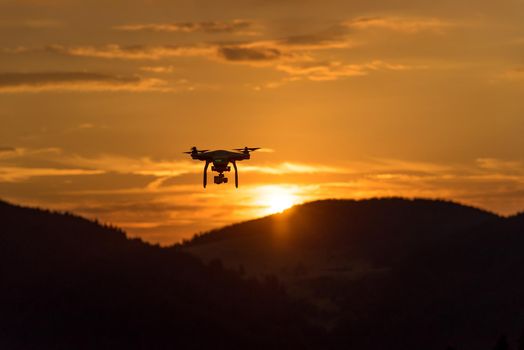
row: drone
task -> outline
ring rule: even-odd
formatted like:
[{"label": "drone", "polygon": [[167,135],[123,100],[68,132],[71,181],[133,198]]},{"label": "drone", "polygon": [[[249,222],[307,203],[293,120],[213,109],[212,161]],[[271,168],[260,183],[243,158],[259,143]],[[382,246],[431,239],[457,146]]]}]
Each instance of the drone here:
[{"label": "drone", "polygon": [[222,173],[231,171],[230,162],[233,166],[235,171],[235,187],[238,188],[238,172],[236,162],[238,161],[250,159],[250,152],[260,149],[259,147],[252,148],[248,147],[240,148],[233,151],[221,150],[209,151],[211,150],[198,150],[197,147],[192,147],[191,151],[183,153],[191,155],[191,158],[195,160],[205,161],[203,180],[203,187],[206,188],[207,182],[207,172],[209,164],[212,163],[211,170],[219,173],[220,174],[214,177],[214,183],[217,184],[228,183],[228,178]]}]

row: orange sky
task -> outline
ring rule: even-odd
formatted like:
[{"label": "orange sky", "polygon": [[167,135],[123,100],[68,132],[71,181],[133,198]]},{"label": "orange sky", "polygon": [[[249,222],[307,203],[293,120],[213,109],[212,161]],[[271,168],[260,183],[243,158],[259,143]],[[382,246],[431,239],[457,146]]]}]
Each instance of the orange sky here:
[{"label": "orange sky", "polygon": [[[206,229],[265,214],[278,209],[276,202],[296,203],[319,198],[362,198],[372,196],[418,196],[454,199],[505,214],[524,210],[524,103],[524,0],[447,1],[381,0],[374,1],[312,0],[152,0],[146,1],[0,0],[0,198],[20,203],[66,210],[119,225],[146,240],[168,244]],[[254,153],[252,161],[239,163],[241,187],[236,191],[232,184],[201,188],[201,163],[191,162],[181,152],[194,145],[204,148],[266,147],[266,152]]]}]

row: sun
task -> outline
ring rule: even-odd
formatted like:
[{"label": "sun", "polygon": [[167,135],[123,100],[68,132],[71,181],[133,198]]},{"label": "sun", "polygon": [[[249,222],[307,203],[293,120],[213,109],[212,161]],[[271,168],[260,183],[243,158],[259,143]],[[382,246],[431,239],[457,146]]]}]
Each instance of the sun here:
[{"label": "sun", "polygon": [[290,194],[284,193],[279,193],[271,196],[268,201],[268,211],[273,212],[271,213],[281,212],[291,207],[294,203],[294,199]]},{"label": "sun", "polygon": [[263,214],[267,215],[272,214],[279,213],[295,205],[298,201],[298,197],[289,189],[284,187],[276,186],[265,186],[259,189],[259,197],[257,201],[262,208]]}]

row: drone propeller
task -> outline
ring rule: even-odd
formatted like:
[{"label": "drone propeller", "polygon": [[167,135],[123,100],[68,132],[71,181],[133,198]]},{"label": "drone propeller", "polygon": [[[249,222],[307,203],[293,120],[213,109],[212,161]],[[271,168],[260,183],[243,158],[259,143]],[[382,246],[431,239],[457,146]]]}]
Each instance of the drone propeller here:
[{"label": "drone propeller", "polygon": [[240,151],[241,151],[245,153],[248,153],[252,151],[255,151],[261,148],[259,147],[253,147],[255,148],[251,147],[252,148],[246,146],[246,147],[242,148],[238,148],[233,150]]},{"label": "drone propeller", "polygon": [[196,154],[206,152],[210,150],[198,150],[197,147],[193,146],[191,149],[191,151],[184,152],[182,153],[189,154]]}]

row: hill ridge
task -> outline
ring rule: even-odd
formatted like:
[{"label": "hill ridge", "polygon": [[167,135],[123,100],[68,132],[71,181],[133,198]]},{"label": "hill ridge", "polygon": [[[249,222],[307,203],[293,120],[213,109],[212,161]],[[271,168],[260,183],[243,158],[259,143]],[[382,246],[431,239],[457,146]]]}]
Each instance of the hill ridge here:
[{"label": "hill ridge", "polygon": [[444,208],[468,211],[472,213],[488,216],[492,219],[500,216],[487,210],[449,200],[440,199],[418,198],[388,197],[376,197],[378,198],[358,199],[328,199],[312,201],[296,205],[282,212],[242,222],[232,224],[224,227],[213,229],[209,231],[197,234],[190,239],[186,240],[181,244],[185,247],[214,242],[219,240],[232,238],[231,231],[240,228],[247,226],[246,230],[249,230],[250,226],[257,225],[269,220],[273,220],[285,216],[289,216],[300,211],[307,210],[331,210],[346,206],[349,215],[350,205],[354,210],[356,207],[371,206],[375,205],[373,210],[380,209],[376,206],[389,206],[391,207],[400,205],[410,207],[414,209],[432,206],[431,210],[439,210]]},{"label": "hill ridge", "polygon": [[204,263],[193,255],[171,248],[164,248],[126,237],[122,230],[109,227],[73,215],[11,205],[4,202],[0,204],[0,275],[2,279],[0,298],[4,301],[0,318],[0,348],[13,349],[41,348],[54,349],[79,349],[112,348],[143,349],[228,347],[239,348],[252,347],[261,349],[278,348],[307,348],[307,343],[316,344],[322,336],[322,330],[310,324],[306,317],[309,311],[287,295],[275,280],[247,280],[237,271],[225,269],[219,261]]},{"label": "hill ridge", "polygon": [[441,350],[450,345],[460,349],[489,348],[501,334],[518,335],[524,324],[524,214],[507,218],[476,208],[448,201],[394,198],[359,201],[330,200],[307,203],[285,212],[216,230],[228,233],[230,239],[166,247],[161,247],[126,237],[122,230],[70,214],[0,203],[0,272],[3,284],[0,296],[6,302],[0,315],[0,348],[200,348],[207,347],[269,349],[273,348],[344,349]]}]

